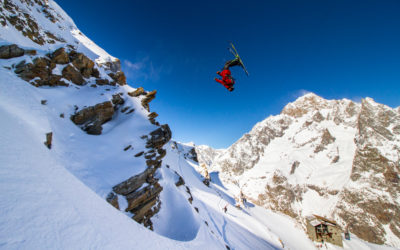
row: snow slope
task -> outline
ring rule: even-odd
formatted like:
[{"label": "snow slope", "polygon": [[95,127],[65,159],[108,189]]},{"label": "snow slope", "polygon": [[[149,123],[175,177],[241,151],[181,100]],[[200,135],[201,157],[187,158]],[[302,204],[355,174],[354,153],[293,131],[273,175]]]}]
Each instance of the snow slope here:
[{"label": "snow slope", "polygon": [[[160,210],[152,218],[154,232],[132,220],[132,213],[125,211],[129,203],[123,195],[118,195],[119,211],[105,200],[115,186],[133,176],[143,173],[147,168],[147,155],[134,157],[148,149],[146,136],[160,127],[156,122],[149,121],[150,110],[143,105],[144,96],[131,96],[138,89],[122,84],[97,84],[99,79],[113,81],[109,73],[119,71],[119,62],[81,33],[69,16],[54,1],[6,0],[0,12],[0,46],[14,44],[26,50],[35,50],[36,54],[27,54],[9,59],[0,59],[0,165],[0,249],[233,249],[313,249],[316,245],[309,240],[299,224],[290,217],[247,203],[246,208],[238,209],[235,199],[239,190],[236,185],[223,185],[218,176],[224,177],[223,171],[210,173],[213,181],[208,188],[202,181],[201,166],[189,156],[193,151],[193,145],[170,142],[165,145],[166,154],[159,169],[153,174],[163,189],[158,198],[161,204]],[[24,60],[27,65],[40,58],[53,62],[52,75],[64,76],[65,65],[50,60],[55,50],[60,48],[81,53],[95,62],[94,68],[99,71],[99,77],[87,76],[81,86],[63,78],[68,85],[52,87],[46,86],[36,87],[14,74],[15,67]],[[116,94],[124,100],[123,104],[113,106],[114,112],[110,120],[103,124],[101,135],[89,135],[69,119],[79,110],[112,100]],[[373,249],[377,247],[355,239],[344,248]],[[49,131],[53,134],[51,150],[43,144]],[[228,209],[226,215],[222,209],[226,204]],[[133,112],[122,112],[125,107]],[[177,186],[181,178],[185,183]],[[209,160],[224,152],[220,151]],[[70,67],[79,67],[70,62]],[[252,178],[260,173],[253,173]]]},{"label": "snow slope", "polygon": [[[61,47],[70,48],[85,55],[96,62],[95,66],[102,78],[109,79],[106,62],[117,61],[80,32],[70,18],[52,1],[16,1],[8,1],[1,12],[2,25],[0,31],[0,45],[16,44],[23,49],[34,49],[37,53],[0,60],[0,113],[2,118],[0,152],[0,201],[1,212],[0,219],[0,249],[132,249],[225,249],[227,245],[232,249],[274,249],[280,246],[276,235],[262,232],[269,229],[259,226],[256,231],[251,225],[258,225],[253,219],[251,223],[245,222],[249,216],[239,211],[233,211],[230,218],[223,214],[219,206],[222,200],[217,192],[205,187],[192,165],[181,159],[180,153],[169,151],[163,164],[156,174],[163,188],[160,196],[161,210],[154,218],[154,233],[130,218],[133,214],[122,212],[128,204],[124,196],[119,196],[120,212],[105,201],[114,186],[146,169],[146,158],[133,156],[146,149],[146,140],[142,138],[159,127],[148,120],[149,112],[142,104],[143,97],[131,97],[127,94],[137,90],[126,85],[96,85],[96,79],[89,77],[81,87],[65,79],[67,87],[35,87],[17,76],[14,72],[15,66],[24,60],[28,63],[35,62],[35,58],[48,58],[48,54]],[[103,125],[102,135],[89,135],[71,121],[70,117],[78,110],[111,100],[118,93],[126,102],[115,111],[111,120]],[[187,199],[187,190],[175,185],[177,176],[173,170],[177,168],[193,192],[193,205]],[[52,146],[49,150],[44,144],[48,132],[53,132]],[[64,66],[57,63],[51,73],[61,75]],[[119,112],[126,107],[135,112]],[[16,25],[11,25],[13,18],[17,18]],[[224,195],[225,199],[232,201],[231,197]]]},{"label": "snow slope", "polygon": [[[180,244],[158,235],[146,229],[112,207],[100,196],[69,172],[65,161],[60,161],[59,157],[43,145],[44,135],[55,124],[51,123],[47,108],[40,104],[41,96],[40,91],[1,68],[0,93],[1,134],[0,153],[0,201],[1,212],[0,221],[0,248],[5,249],[120,249],[135,246],[139,248],[166,248],[173,249],[190,247],[188,244]],[[56,149],[59,144],[55,143]]]}]

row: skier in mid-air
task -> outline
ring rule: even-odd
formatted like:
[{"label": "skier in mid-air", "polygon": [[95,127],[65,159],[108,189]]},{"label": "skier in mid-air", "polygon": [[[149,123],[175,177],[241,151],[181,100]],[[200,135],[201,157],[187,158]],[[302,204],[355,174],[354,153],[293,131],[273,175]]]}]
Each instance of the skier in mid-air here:
[{"label": "skier in mid-air", "polygon": [[215,78],[215,82],[216,81],[221,84],[230,91],[233,91],[234,89],[233,85],[235,84],[235,81],[231,74],[231,72],[229,68],[235,66],[241,66],[247,75],[248,75],[248,73],[242,61],[233,44],[231,43],[230,42],[231,48],[229,48],[230,52],[235,56],[235,58],[226,62],[221,72],[219,71],[216,73],[222,77],[222,79]]}]

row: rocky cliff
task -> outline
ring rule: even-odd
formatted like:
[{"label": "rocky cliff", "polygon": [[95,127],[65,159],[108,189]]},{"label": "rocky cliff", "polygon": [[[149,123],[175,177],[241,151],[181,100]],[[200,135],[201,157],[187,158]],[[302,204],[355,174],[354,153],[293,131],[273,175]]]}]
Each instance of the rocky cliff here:
[{"label": "rocky cliff", "polygon": [[[131,129],[141,128],[137,131],[132,131],[131,135],[121,134],[115,136],[113,141],[122,146],[120,151],[131,155],[131,160],[125,161],[123,166],[132,166],[120,174],[118,168],[108,173],[113,177],[109,181],[101,177],[91,176],[99,182],[109,183],[105,188],[92,188],[116,208],[123,210],[131,215],[133,219],[152,229],[151,217],[159,211],[161,205],[159,194],[163,189],[155,176],[162,163],[162,159],[167,152],[162,148],[171,138],[172,134],[167,124],[161,126],[155,119],[158,115],[150,110],[149,104],[155,97],[156,91],[147,92],[142,88],[135,89],[127,86],[125,74],[121,70],[120,61],[105,52],[79,31],[73,22],[55,2],[42,0],[10,1],[4,0],[0,8],[0,23],[1,27],[0,60],[4,69],[23,80],[30,86],[44,90],[49,97],[42,100],[42,104],[57,112],[60,118],[69,118],[64,121],[81,129],[81,144],[87,153],[82,152],[81,158],[90,158],[90,146],[96,153],[96,148],[84,141],[84,134],[103,137],[105,126],[107,134],[117,126],[128,123]],[[47,134],[55,138],[61,138],[64,131],[52,131]],[[111,159],[116,156],[106,152],[103,160]],[[46,145],[50,150],[53,143],[47,137]],[[93,170],[87,169],[85,175],[93,175]],[[75,174],[83,179],[80,171],[72,170]],[[92,162],[92,169],[100,168],[101,163],[97,166]],[[113,159],[114,164],[122,164],[118,159]],[[72,149],[67,147],[66,151],[71,153]],[[126,136],[131,138],[126,142]]]},{"label": "rocky cliff", "polygon": [[284,213],[303,223],[305,216],[313,214],[322,215],[337,220],[344,230],[348,230],[364,240],[379,244],[388,244],[400,247],[399,220],[400,204],[399,200],[400,148],[400,116],[398,110],[376,103],[372,98],[365,98],[359,103],[348,100],[327,100],[310,93],[285,106],[280,115],[272,116],[255,125],[253,129],[222,153],[197,147],[200,161],[218,173],[224,184],[244,193],[247,198],[262,206]]}]

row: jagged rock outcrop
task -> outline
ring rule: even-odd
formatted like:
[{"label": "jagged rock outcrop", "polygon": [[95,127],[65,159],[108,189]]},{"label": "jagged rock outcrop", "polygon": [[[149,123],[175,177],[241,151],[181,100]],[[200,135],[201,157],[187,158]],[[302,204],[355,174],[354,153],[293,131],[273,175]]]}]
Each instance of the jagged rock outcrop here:
[{"label": "jagged rock outcrop", "polygon": [[62,71],[62,77],[72,82],[77,85],[83,85],[85,82],[80,72],[75,68],[71,65],[67,65]]},{"label": "jagged rock outcrop", "polygon": [[73,66],[80,72],[83,77],[88,78],[91,76],[98,77],[98,71],[94,69],[94,64],[95,63],[82,53],[79,53],[73,50],[69,53],[69,58]]},{"label": "jagged rock outcrop", "polygon": [[168,125],[166,124],[161,126],[161,127],[150,133],[150,138],[147,136],[143,136],[144,140],[147,138],[146,148],[148,148],[148,152],[141,152],[135,155],[135,157],[145,157],[147,168],[143,172],[128,179],[113,187],[113,192],[125,196],[128,205],[125,211],[133,214],[133,219],[139,223],[141,223],[153,230],[151,219],[152,216],[158,212],[161,206],[161,202],[159,199],[159,195],[163,189],[158,182],[158,179],[154,177],[155,172],[161,167],[162,161],[166,154],[166,150],[162,148],[171,138],[171,132]]},{"label": "jagged rock outcrop", "polygon": [[23,56],[25,54],[25,50],[18,47],[16,44],[11,44],[13,45],[6,45],[0,46],[0,59],[9,59],[11,58]]},{"label": "jagged rock outcrop", "polygon": [[153,176],[156,170],[156,168],[147,168],[145,171],[128,179],[113,187],[113,191],[118,194],[124,195],[125,196],[135,191],[141,187],[144,183],[146,183],[149,176]]},{"label": "jagged rock outcrop", "polygon": [[[54,44],[58,42],[63,43],[67,42],[63,38],[59,36],[54,34],[45,28],[39,25],[38,20],[30,15],[24,10],[19,7],[21,7],[8,0],[4,0],[2,6],[0,14],[0,24],[3,26],[11,25],[17,30],[21,32],[24,36],[28,38],[35,43],[40,45],[49,44]],[[62,19],[61,15],[56,15],[52,14],[55,9],[51,8],[45,0],[23,0],[26,4],[24,7],[29,9],[30,11],[34,11],[45,14],[43,16],[48,19],[51,23],[55,23]],[[34,8],[38,6],[42,8]],[[60,27],[60,29],[64,27]]]},{"label": "jagged rock outcrop", "polygon": [[104,62],[99,65],[104,68],[105,68],[105,69],[115,73],[119,71],[121,71],[121,64],[119,59],[115,59],[115,60]]},{"label": "jagged rock outcrop", "polygon": [[[16,64],[14,72],[17,74],[23,79],[29,82],[36,87],[45,86],[70,86],[65,81],[70,81],[75,84],[81,86],[87,84],[93,76],[97,85],[111,85],[115,86],[117,84],[122,85],[126,85],[126,79],[123,72],[119,71],[115,73],[110,73],[111,77],[108,79],[109,76],[100,76],[100,73],[96,65],[96,63],[82,53],[72,50],[67,51],[63,46],[44,57],[37,57],[32,60],[32,63],[28,63],[24,60]],[[62,70],[58,74],[53,72],[57,65],[61,65]],[[32,53],[27,50],[20,49],[18,53],[22,50],[25,53]],[[6,51],[10,51],[10,49],[3,49]],[[5,55],[10,52],[4,52]],[[11,51],[17,51],[15,49]]]},{"label": "jagged rock outcrop", "polygon": [[146,148],[152,148],[159,149],[164,145],[171,139],[172,135],[172,133],[167,123],[163,125],[161,125],[160,128],[157,129],[150,133],[151,138],[147,141],[146,146]]},{"label": "jagged rock outcrop", "polygon": [[107,195],[106,200],[106,201],[112,205],[114,207],[119,210],[120,209],[118,200],[118,196],[115,193],[111,192]]},{"label": "jagged rock outcrop", "polygon": [[129,92],[128,95],[132,97],[137,97],[141,95],[145,95],[148,93],[142,88],[144,87],[140,87],[138,88],[134,91],[133,92]]},{"label": "jagged rock outcrop", "polygon": [[198,162],[197,153],[195,149],[195,147],[193,147],[189,152],[184,154],[184,157],[187,158],[188,158],[196,162]]},{"label": "jagged rock outcrop", "polygon": [[126,84],[126,78],[125,74],[121,71],[119,71],[115,73],[109,73],[108,75],[114,80],[113,85],[115,85],[115,83],[120,84],[118,85],[122,85],[121,86]]},{"label": "jagged rock outcrop", "polygon": [[112,95],[112,104],[116,105],[115,106],[116,109],[119,106],[124,104],[125,102],[125,101],[122,96],[123,94],[121,93],[116,94]]},{"label": "jagged rock outcrop", "polygon": [[102,127],[101,125],[110,120],[111,120],[114,113],[114,108],[110,100],[96,105],[88,107],[81,110],[75,114],[71,116],[71,119],[75,124],[80,126],[82,130],[86,131],[89,134],[96,135],[100,135],[102,131]]},{"label": "jagged rock outcrop", "polygon": [[46,141],[43,143],[47,146],[45,147],[48,147],[50,150],[52,146],[52,141],[53,133],[51,132],[47,133],[46,134]]},{"label": "jagged rock outcrop", "polygon": [[155,89],[154,91],[148,92],[144,97],[141,102],[143,107],[146,108],[147,111],[150,111],[149,104],[156,96],[157,91]]},{"label": "jagged rock outcrop", "polygon": [[51,60],[56,64],[68,64],[70,62],[68,53],[67,53],[63,47],[60,48],[56,50],[51,54],[50,55]]},{"label": "jagged rock outcrop", "polygon": [[326,130],[325,128],[321,137],[321,141],[319,145],[315,148],[314,153],[318,153],[326,149],[326,146],[332,143],[336,140],[330,133],[328,129],[326,127]]},{"label": "jagged rock outcrop", "polygon": [[[145,109],[149,110],[149,104],[155,97],[156,91],[146,92],[142,87],[133,92],[130,86],[126,86],[126,76],[121,70],[121,65],[119,60],[109,55],[95,44],[80,31],[69,17],[55,3],[44,0],[33,0],[13,1],[5,0],[0,7],[0,23],[2,28],[10,30],[10,36],[2,37],[6,44],[0,46],[0,59],[7,60],[4,68],[13,72],[22,79],[37,87],[46,86],[61,86],[70,87],[65,92],[66,96],[62,103],[69,107],[75,106],[75,113],[70,115],[70,120],[89,134],[100,135],[103,129],[102,125],[114,118],[133,127],[155,126],[147,123],[147,117],[153,124],[160,126],[155,120],[157,113],[153,112],[147,116],[141,112],[135,117],[133,122],[128,115],[134,112],[136,107],[141,104]],[[132,161],[136,164],[143,164],[143,172],[130,177],[119,173],[112,173],[112,181],[129,178],[119,184],[114,186],[105,199],[113,206],[118,209],[122,209],[132,214],[133,219],[152,229],[151,217],[160,210],[161,202],[158,196],[163,189],[155,176],[157,169],[161,167],[166,151],[163,147],[171,138],[171,132],[168,125],[162,125],[147,136],[142,141],[133,139],[122,147],[127,154],[131,154]],[[57,112],[57,117],[64,118],[64,111],[57,110],[61,105],[48,106],[42,108],[51,108]],[[100,91],[86,100],[82,94],[81,89],[85,91]],[[50,149],[52,144],[52,133],[47,133],[45,144]],[[124,99],[126,94],[139,98],[136,100]],[[18,44],[38,49],[34,50],[27,49]],[[142,149],[146,146],[143,152],[133,152],[138,148]],[[104,88],[103,85],[110,85],[114,88]],[[106,150],[99,150],[108,157]],[[75,98],[68,99],[70,92]],[[14,40],[23,41],[16,45]],[[88,105],[87,101],[98,103]],[[137,131],[131,131],[134,138]],[[91,176],[98,181],[102,178]],[[47,105],[46,101],[42,99],[42,104]],[[82,87],[88,85],[94,89]],[[104,181],[109,185],[113,182]],[[70,100],[77,101],[71,104]],[[106,95],[108,99],[102,100]],[[103,189],[99,193],[104,194]]]},{"label": "jagged rock outcrop", "polygon": [[32,63],[25,63],[25,60],[22,61],[15,66],[15,73],[17,74],[23,79],[30,82],[33,85],[37,87],[42,86],[68,86],[68,84],[63,81],[61,76],[52,74],[52,70],[55,68],[55,64],[52,63],[49,59],[42,57],[36,57]]}]

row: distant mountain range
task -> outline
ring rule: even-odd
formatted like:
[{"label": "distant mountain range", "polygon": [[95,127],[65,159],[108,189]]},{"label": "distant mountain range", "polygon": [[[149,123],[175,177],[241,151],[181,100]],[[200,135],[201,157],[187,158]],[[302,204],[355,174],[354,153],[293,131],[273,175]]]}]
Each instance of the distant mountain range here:
[{"label": "distant mountain range", "polygon": [[307,215],[316,214],[333,218],[346,230],[369,242],[400,246],[400,108],[393,108],[377,103],[372,98],[364,98],[360,104],[347,99],[337,100],[326,100],[312,93],[309,93],[286,105],[279,115],[271,116],[255,125],[251,131],[243,136],[226,150],[214,150],[207,146],[196,146],[199,162],[207,166],[210,172],[219,172],[219,177],[225,185],[244,193],[247,198],[260,205],[288,215],[303,223]]}]

